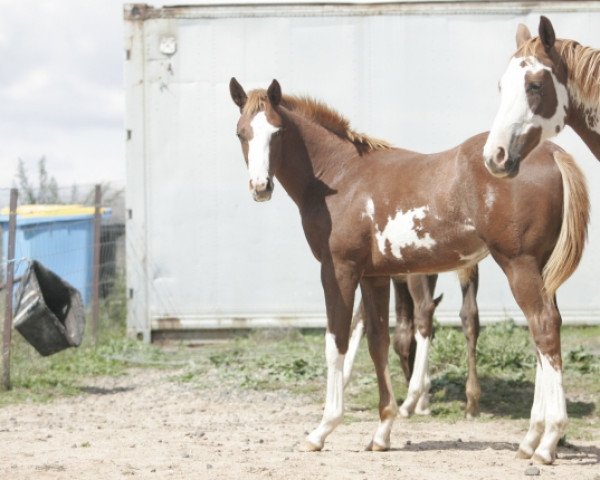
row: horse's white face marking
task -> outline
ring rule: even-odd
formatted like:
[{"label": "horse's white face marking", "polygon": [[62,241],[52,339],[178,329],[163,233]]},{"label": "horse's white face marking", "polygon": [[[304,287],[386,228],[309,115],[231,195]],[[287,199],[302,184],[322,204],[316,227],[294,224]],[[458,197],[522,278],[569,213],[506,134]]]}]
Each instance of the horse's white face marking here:
[{"label": "horse's white face marking", "polygon": [[268,122],[265,112],[259,112],[252,120],[250,124],[253,131],[253,138],[249,141],[248,160],[248,167],[250,178],[250,184],[253,191],[264,189],[268,183],[270,176],[269,154],[270,148],[270,143],[272,136],[279,129]]},{"label": "horse's white face marking", "polygon": [[362,218],[370,218],[372,222],[374,219],[375,208],[374,205],[372,198],[368,198],[365,205],[365,210],[362,215]]},{"label": "horse's white face marking", "polygon": [[425,206],[408,210],[405,214],[402,210],[398,210],[393,218],[388,216],[388,221],[383,231],[379,231],[378,226],[376,226],[376,237],[379,250],[384,256],[386,253],[386,246],[389,241],[391,254],[395,257],[401,260],[402,256],[401,250],[406,247],[421,248],[430,250],[436,245],[436,241],[430,236],[429,232],[423,232],[423,227],[417,224],[415,220],[423,220],[430,208]]},{"label": "horse's white face marking", "polygon": [[[510,62],[500,82],[501,90],[501,101],[500,106],[484,148],[484,155],[486,159],[491,158],[500,147],[509,153],[511,139],[526,134],[531,128],[541,128],[541,141],[557,134],[557,126],[561,131],[565,124],[566,114],[569,104],[569,97],[567,87],[560,83],[550,68],[544,65],[533,57],[514,57]],[[551,119],[534,114],[530,107],[525,89],[525,76],[529,73],[536,73],[542,70],[548,70],[552,79],[557,98],[557,107]]]}]

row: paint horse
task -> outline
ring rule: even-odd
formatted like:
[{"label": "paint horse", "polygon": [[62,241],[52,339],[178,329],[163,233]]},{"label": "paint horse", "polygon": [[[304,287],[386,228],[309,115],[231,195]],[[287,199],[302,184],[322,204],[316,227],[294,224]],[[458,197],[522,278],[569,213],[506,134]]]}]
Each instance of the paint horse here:
[{"label": "paint horse", "polygon": [[[546,142],[531,154],[518,177],[508,182],[488,174],[480,157],[488,134],[480,134],[447,151],[435,154],[422,154],[392,147],[385,142],[353,131],[346,119],[325,105],[310,99],[283,95],[276,79],[267,90],[245,91],[235,79],[230,80],[230,94],[241,113],[236,130],[248,168],[250,193],[257,202],[271,199],[275,176],[298,207],[306,239],[320,265],[327,317],[325,340],[327,383],[323,420],[305,439],[308,450],[322,450],[325,440],[343,418],[344,358],[348,348],[355,291],[360,283],[366,318],[367,341],[378,381],[380,422],[367,449],[376,450],[390,449],[390,433],[398,408],[394,398],[388,364],[390,276],[401,274],[427,274],[469,268],[490,253],[506,274],[514,296],[527,319],[541,363],[537,372],[533,411],[536,418],[519,448],[520,454],[547,463],[554,461],[556,446],[567,421],[562,378],[560,339],[561,317],[555,302],[555,290],[572,274],[581,259],[587,228],[589,203],[584,178],[572,158],[557,146]],[[429,331],[417,327],[415,361],[425,364],[430,343]]]},{"label": "paint horse", "polygon": [[[400,359],[400,364],[408,386],[408,396],[399,409],[400,416],[409,417],[414,413],[418,415],[429,415],[429,392],[431,384],[428,372],[428,358],[422,358],[426,365],[415,363],[416,344],[415,337],[415,327],[433,333],[433,314],[443,295],[433,298],[438,275],[401,275],[391,277],[395,295],[396,323],[393,339],[393,346]],[[478,266],[458,271],[463,299],[460,315],[463,331],[467,341],[468,372],[466,384],[466,404],[465,413],[467,418],[471,419],[478,416],[480,412],[479,403],[481,392],[476,366],[476,349],[480,328],[478,310],[476,299],[478,284]],[[344,386],[349,382],[353,364],[364,330],[364,306],[362,300],[353,317],[349,347],[344,364]]]},{"label": "paint horse", "polygon": [[542,16],[539,25],[539,37],[533,38],[525,25],[519,25],[516,36],[517,49],[500,81],[501,103],[484,149],[485,162],[491,173],[498,176],[515,176],[521,162],[542,140],[555,136],[567,125],[571,126],[589,148],[596,158],[600,161],[600,50],[583,46],[574,40],[557,39],[551,21]]}]

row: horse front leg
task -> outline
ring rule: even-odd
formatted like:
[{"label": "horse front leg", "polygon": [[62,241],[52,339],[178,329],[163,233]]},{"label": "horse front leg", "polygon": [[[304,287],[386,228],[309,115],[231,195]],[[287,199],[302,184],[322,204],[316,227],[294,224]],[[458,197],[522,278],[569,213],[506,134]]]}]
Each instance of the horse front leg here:
[{"label": "horse front leg", "polygon": [[548,297],[545,291],[540,268],[533,257],[520,257],[501,264],[508,277],[514,297],[525,315],[536,347],[537,360],[534,397],[529,430],[519,447],[517,456],[521,458],[531,458],[546,465],[552,463],[556,456],[557,444],[564,432],[568,421],[566,407],[566,401],[562,381],[562,363],[560,339],[560,326],[562,321],[554,299]]},{"label": "horse front leg", "polygon": [[414,303],[414,317],[416,348],[413,370],[408,389],[407,397],[400,408],[400,414],[404,417],[408,417],[413,413],[424,415],[430,414],[429,405],[429,390],[431,384],[428,371],[428,359],[433,327],[433,316],[435,309],[442,297],[434,300],[433,296],[437,279],[437,275],[426,276],[422,275],[411,275],[408,279],[408,287]]},{"label": "horse front leg", "polygon": [[393,393],[388,361],[388,355],[390,342],[389,329],[389,305],[390,283],[388,277],[371,277],[361,279],[361,290],[363,295],[365,318],[365,324],[370,354],[376,371],[379,391],[379,410],[380,420],[379,425],[367,449],[374,451],[387,451],[390,447],[390,436],[393,423],[398,411],[398,408]]},{"label": "horse front leg", "polygon": [[310,451],[319,451],[323,448],[326,437],[341,423],[343,415],[344,367],[345,355],[348,349],[350,328],[355,292],[359,279],[359,275],[354,265],[349,263],[331,261],[322,263],[321,277],[325,295],[327,318],[327,328],[325,336],[325,349],[327,369],[327,381],[325,405],[322,419],[318,427],[309,434],[306,439],[306,448]]},{"label": "horse front leg", "polygon": [[477,303],[476,299],[478,286],[478,265],[458,271],[458,275],[461,287],[463,301],[460,314],[463,332],[467,340],[468,364],[468,373],[466,385],[466,395],[467,399],[466,410],[466,417],[469,419],[479,416],[480,412],[479,402],[481,394],[481,390],[477,374],[476,359],[476,349],[480,328]]}]

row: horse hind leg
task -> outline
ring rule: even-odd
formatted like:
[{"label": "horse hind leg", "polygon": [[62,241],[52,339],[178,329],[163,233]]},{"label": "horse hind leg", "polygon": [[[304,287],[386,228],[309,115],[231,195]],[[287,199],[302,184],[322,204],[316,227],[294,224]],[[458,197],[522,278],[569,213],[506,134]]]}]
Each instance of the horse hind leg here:
[{"label": "horse hind leg", "polygon": [[476,300],[478,285],[478,266],[476,265],[469,268],[458,271],[458,275],[461,287],[463,300],[460,315],[463,331],[467,341],[468,363],[468,373],[466,385],[466,395],[467,399],[466,410],[466,417],[469,419],[479,416],[480,412],[480,408],[479,404],[481,391],[477,373],[476,360],[476,350],[480,327],[477,302]]},{"label": "horse hind leg", "polygon": [[344,389],[346,388],[350,380],[354,362],[357,354],[364,331],[364,320],[365,316],[364,309],[364,301],[361,299],[360,303],[352,318],[351,333],[348,350],[344,359],[343,376]]},{"label": "horse hind leg", "polygon": [[396,322],[393,339],[393,347],[399,358],[402,369],[407,383],[410,382],[416,349],[416,343],[414,335],[414,304],[408,288],[407,279],[405,276],[396,276],[392,278],[392,284],[394,287],[395,300]]},{"label": "horse hind leg", "polygon": [[442,297],[434,300],[433,296],[437,279],[437,275],[426,276],[422,275],[411,275],[408,279],[408,287],[414,303],[414,317],[416,349],[414,365],[408,388],[407,396],[400,408],[400,414],[404,417],[408,417],[413,413],[424,415],[430,414],[429,405],[429,390],[431,384],[428,371],[428,359],[433,327],[433,316],[435,309]]},{"label": "horse hind leg", "polygon": [[518,450],[517,456],[521,458],[532,458],[536,461],[546,464],[554,462],[558,442],[563,434],[567,424],[566,400],[562,383],[562,362],[560,340],[561,317],[553,298],[549,298],[545,291],[539,267],[531,257],[511,260],[507,265],[501,265],[508,276],[512,291],[518,304],[525,314],[536,347],[537,361],[534,399],[531,412],[530,427]]},{"label": "horse hind leg", "polygon": [[380,421],[377,429],[371,441],[366,450],[379,451],[387,451],[390,447],[390,434],[398,409],[393,392],[388,361],[388,356],[390,340],[389,331],[389,305],[390,285],[389,278],[373,277],[361,279],[361,286],[364,302],[365,324],[369,350],[375,368],[379,391],[379,409]]}]

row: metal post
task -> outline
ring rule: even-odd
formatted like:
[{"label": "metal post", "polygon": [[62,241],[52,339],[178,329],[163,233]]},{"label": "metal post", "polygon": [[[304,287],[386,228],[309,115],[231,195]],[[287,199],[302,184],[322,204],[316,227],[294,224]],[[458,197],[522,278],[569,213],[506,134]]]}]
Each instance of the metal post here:
[{"label": "metal post", "polygon": [[2,379],[2,385],[5,390],[11,389],[10,376],[10,360],[12,331],[13,311],[13,294],[14,272],[15,243],[16,239],[16,215],[18,195],[18,189],[12,188],[10,194],[10,207],[9,220],[8,243],[6,277],[6,289],[5,312],[3,334],[2,362],[3,366]]},{"label": "metal post", "polygon": [[101,206],[102,198],[101,185],[95,185],[95,204],[94,227],[94,239],[93,262],[93,274],[92,297],[92,333],[94,344],[97,344],[97,340],[99,316],[99,299],[100,277],[100,260],[101,238]]}]

